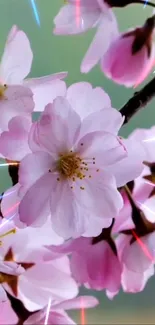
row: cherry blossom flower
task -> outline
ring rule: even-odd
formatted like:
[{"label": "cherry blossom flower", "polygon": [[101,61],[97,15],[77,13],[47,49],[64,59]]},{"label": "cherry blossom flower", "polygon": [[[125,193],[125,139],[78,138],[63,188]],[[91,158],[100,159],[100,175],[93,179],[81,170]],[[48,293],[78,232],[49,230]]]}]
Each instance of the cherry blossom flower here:
[{"label": "cherry blossom flower", "polygon": [[103,57],[101,61],[101,67],[102,71],[106,74],[106,76],[119,84],[124,85],[127,87],[136,86],[142,82],[143,82],[151,70],[155,62],[155,46],[152,39],[154,27],[154,22],[155,18],[153,17],[148,19],[143,27],[132,30],[122,34],[110,45],[107,51]]},{"label": "cherry blossom flower", "polygon": [[65,94],[66,87],[65,82],[61,80],[68,74],[64,72],[39,78],[28,79],[24,80],[30,72],[33,58],[33,54],[31,48],[30,43],[25,33],[21,30],[15,25],[11,29],[8,35],[0,65],[0,92],[1,96],[5,94],[11,97],[16,91],[17,95],[19,89],[19,93],[18,97],[22,97],[21,90],[23,93],[25,88],[23,88],[16,85],[22,85],[31,89],[34,95],[35,109],[38,111],[43,110],[45,105],[53,100],[56,96]]},{"label": "cherry blossom flower", "polygon": [[98,63],[103,56],[106,51],[111,43],[118,35],[118,29],[116,19],[111,9],[108,5],[106,1],[98,0],[84,0],[80,1],[80,14],[77,19],[76,0],[69,0],[67,4],[61,8],[57,16],[55,17],[54,22],[55,26],[54,30],[54,34],[64,35],[69,34],[77,34],[82,33],[91,28],[97,27],[97,31],[95,36],[82,62],[81,67],[81,72],[87,73]]},{"label": "cherry blossom flower", "polygon": [[8,324],[12,325],[17,324],[18,320],[18,317],[17,316],[11,307],[11,305],[9,301],[8,300],[5,302],[0,303],[0,325],[8,325]]},{"label": "cherry blossom flower", "polygon": [[[89,117],[86,121],[88,129],[88,125],[90,130],[90,131],[103,129],[105,130],[112,131],[117,133],[123,123],[123,119],[120,113],[116,110],[111,107],[111,102],[109,97],[102,88],[99,87],[93,88],[92,85],[86,82],[80,82],[72,85],[66,90],[65,97],[74,108],[75,111],[80,115],[81,119],[86,118],[89,114]],[[16,116],[9,121],[8,126],[8,130],[2,132],[0,139],[0,151],[2,155],[6,158],[10,160],[16,161],[20,161],[25,155],[31,152],[28,143],[28,135],[31,125],[31,118],[27,116]],[[104,113],[104,120],[100,115],[96,115],[95,112],[100,112],[102,116]],[[113,118],[111,118],[111,113],[113,114]],[[53,101],[52,97],[50,101]],[[83,133],[85,128],[83,127]]]},{"label": "cherry blossom flower", "polygon": [[[66,254],[70,254],[70,262],[72,274],[76,280],[80,285],[85,285],[87,288],[100,291],[102,290],[106,290],[108,294],[112,297],[118,293],[120,289],[121,285],[121,277],[122,267],[120,262],[117,256],[117,253],[114,242],[112,239],[108,242],[105,237],[101,239],[101,235],[93,238],[87,238],[81,237],[77,239],[68,241],[60,246],[56,247],[51,246],[47,247],[50,250],[63,255]],[[50,252],[49,257],[50,259]],[[48,260],[48,254],[47,257]]]},{"label": "cherry blossom flower", "polygon": [[[131,270],[130,266],[128,269],[127,265],[123,262],[122,256],[125,248],[129,243],[130,238],[125,237],[124,235],[120,235],[116,240],[117,249],[119,256],[120,262],[122,263],[122,267],[121,284],[124,292],[135,293],[140,292],[144,289],[146,284],[150,277],[154,275],[154,265],[150,265],[146,270],[140,269],[137,273],[137,270]],[[140,259],[141,253],[139,257],[139,254],[132,257],[138,260],[137,262],[141,260]],[[143,250],[143,255],[145,255],[144,252]],[[142,247],[141,250],[142,252]]]},{"label": "cherry blossom flower", "polygon": [[[149,167],[145,166],[138,178],[133,177],[134,181],[134,186],[132,192],[132,196],[136,204],[139,208],[143,207],[143,206],[150,195],[154,188],[154,185]],[[148,129],[137,129],[133,131],[130,135],[128,139],[133,144],[137,141],[143,146],[144,152],[143,160],[151,163],[155,162],[154,144],[155,138],[155,128],[154,126]],[[124,205],[119,214],[119,218],[116,219],[113,230],[116,233],[121,230],[125,229],[129,229],[134,226],[133,222],[131,218],[132,208],[126,193],[123,189],[121,192],[124,201]],[[133,152],[133,164],[135,164],[134,158],[136,153]],[[134,145],[132,146],[134,149]]]},{"label": "cherry blossom flower", "polygon": [[[73,299],[67,300],[59,303],[55,303],[51,304],[48,317],[48,322],[52,325],[58,325],[75,324],[75,322],[69,317],[65,311],[66,310],[78,309],[85,308],[90,308],[94,307],[98,304],[98,300],[94,297],[90,296],[80,296]],[[45,308],[29,317],[24,323],[24,325],[38,324],[44,324],[46,319],[47,311],[48,306],[47,308],[46,306]]]},{"label": "cherry blossom flower", "polygon": [[47,262],[44,259],[46,255],[46,248],[42,247],[43,239],[40,238],[41,242],[39,247],[39,239],[36,245],[33,242],[35,237],[33,232],[28,228],[21,230],[17,229],[15,234],[7,236],[3,239],[3,242],[0,248],[0,255],[4,262],[3,263],[8,265],[9,261],[13,261],[22,265],[23,273],[18,275],[12,275],[4,269],[3,273],[1,275],[1,281],[3,288],[15,297],[16,297],[22,301],[27,309],[31,311],[34,311],[45,307],[50,297],[52,301],[60,301],[73,298],[77,295],[78,291],[77,285],[71,276],[69,264],[67,257],[61,257],[54,254],[51,260]]},{"label": "cherry blossom flower", "polygon": [[[117,189],[114,175],[108,171],[108,166],[114,164],[127,156],[126,150],[120,139],[115,135],[102,131],[96,131],[86,134],[81,138],[79,137],[81,122],[79,115],[72,109],[67,101],[63,98],[57,98],[54,102],[46,107],[45,111],[40,120],[33,125],[29,143],[33,153],[26,156],[21,162],[19,170],[19,182],[26,193],[19,206],[20,220],[28,225],[35,224],[46,221],[46,216],[51,214],[52,225],[54,230],[62,237],[67,238],[81,235],[86,231],[92,217],[93,218],[111,218],[117,215],[122,205],[122,199]],[[40,191],[41,187],[44,191]]]},{"label": "cherry blossom flower", "polygon": [[[113,234],[120,232],[123,233],[117,237],[118,245],[118,250],[121,262],[124,267],[125,279],[128,283],[128,276],[130,276],[130,272],[134,276],[133,281],[137,280],[136,279],[136,275],[134,273],[141,273],[141,278],[137,284],[141,287],[145,282],[152,274],[153,267],[155,262],[155,216],[153,206],[154,208],[154,184],[145,182],[142,175],[142,179],[140,182],[140,177],[135,181],[135,185],[132,190],[130,195],[132,196],[133,203],[129,200],[128,194],[123,192],[124,204],[123,208],[120,212],[119,217],[117,218],[113,228]],[[130,283],[133,285],[132,280]]]}]

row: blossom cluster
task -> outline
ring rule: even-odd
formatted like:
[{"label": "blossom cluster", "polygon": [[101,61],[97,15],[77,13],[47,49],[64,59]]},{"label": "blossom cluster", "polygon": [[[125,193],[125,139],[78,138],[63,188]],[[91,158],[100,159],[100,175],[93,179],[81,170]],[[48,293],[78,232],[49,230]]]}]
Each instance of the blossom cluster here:
[{"label": "blossom cluster", "polygon": [[[16,26],[13,25],[7,39],[0,65],[0,156],[3,163],[8,165],[13,186],[2,193],[0,205],[0,324],[60,324],[75,324],[66,311],[71,309],[90,308],[98,305],[98,300],[92,296],[78,296],[82,285],[89,290],[104,291],[109,299],[113,299],[120,291],[134,293],[142,291],[150,277],[154,275],[155,253],[155,214],[153,210],[155,205],[155,157],[154,150],[155,128],[147,129],[137,129],[126,139],[119,136],[125,117],[113,107],[109,95],[100,87],[94,88],[89,82],[80,82],[67,86],[65,79],[67,73],[63,72],[39,78],[26,78],[31,70],[33,54],[29,40],[26,34]],[[54,34],[76,34],[97,26],[97,33],[82,63],[81,70],[87,73],[100,59],[103,72],[114,81],[125,86],[132,86],[142,81],[152,68],[154,60],[154,48],[152,37],[154,26],[154,16],[148,19],[144,26],[122,35],[118,31],[116,19],[112,11],[113,1],[91,0],[81,0],[81,14],[77,22],[75,12],[75,0],[69,0],[55,18]],[[36,110],[40,112],[39,118],[33,122],[33,114]],[[103,23],[106,28],[106,36],[103,32]],[[122,51],[125,57],[119,58]]]}]

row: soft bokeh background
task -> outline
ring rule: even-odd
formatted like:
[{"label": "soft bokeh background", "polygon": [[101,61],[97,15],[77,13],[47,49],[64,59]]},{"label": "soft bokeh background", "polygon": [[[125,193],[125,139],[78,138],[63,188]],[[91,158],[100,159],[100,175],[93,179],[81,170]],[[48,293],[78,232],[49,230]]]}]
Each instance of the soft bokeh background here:
[{"label": "soft bokeh background", "polygon": [[[0,52],[2,53],[5,41],[8,33],[13,24],[17,24],[22,29],[26,32],[30,40],[34,55],[34,58],[31,76],[35,77],[57,72],[62,71],[68,71],[69,73],[67,80],[68,85],[75,82],[82,81],[89,81],[95,86],[100,86],[104,88],[110,96],[112,100],[113,107],[120,109],[133,93],[133,89],[128,89],[118,86],[105,78],[101,72],[99,67],[95,67],[89,74],[85,75],[80,74],[80,63],[87,48],[94,34],[94,30],[79,36],[74,37],[52,36],[53,19],[59,10],[60,6],[64,4],[64,0],[36,0],[36,4],[38,9],[41,23],[40,28],[37,24],[32,9],[30,0],[0,0]],[[99,307],[93,310],[86,311],[86,320],[87,324],[155,324],[155,311],[154,307],[155,287],[155,278],[152,278],[142,293],[136,295],[120,293],[113,301],[109,301],[103,292],[95,295],[99,298],[101,303]],[[133,26],[142,24],[151,13],[151,9],[145,8],[141,5],[133,5],[125,9],[115,10],[120,28],[122,31]],[[131,121],[128,126],[124,127],[121,135],[126,136],[134,129],[138,127],[148,127],[155,124],[155,113],[154,100],[152,103],[135,117]],[[6,167],[1,167],[0,172],[0,192],[4,191],[11,184],[8,176]],[[80,324],[80,313],[71,313]],[[154,76],[153,72],[149,79]],[[105,29],[102,34],[106,33]]]}]

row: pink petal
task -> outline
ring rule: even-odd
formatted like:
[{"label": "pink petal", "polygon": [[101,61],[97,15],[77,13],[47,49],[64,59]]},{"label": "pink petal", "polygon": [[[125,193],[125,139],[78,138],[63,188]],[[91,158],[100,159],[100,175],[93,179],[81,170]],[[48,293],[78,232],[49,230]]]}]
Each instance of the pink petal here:
[{"label": "pink petal", "polygon": [[[124,37],[121,34],[111,45],[105,54],[102,60],[101,65],[101,70],[105,73],[107,77],[113,80],[119,84],[123,84],[127,87],[130,87],[134,85],[142,71],[143,71],[149,62],[146,47],[143,47],[141,51],[134,55],[132,55],[131,50],[134,39],[134,36]],[[121,52],[121,57],[120,55]]]},{"label": "pink petal", "polygon": [[43,225],[47,219],[48,215],[50,214],[49,205],[49,200],[50,192],[52,188],[52,179],[50,174],[48,172],[44,175],[35,182],[26,193],[21,202],[19,206],[19,212],[20,220],[26,224],[27,225],[32,225],[37,227]]},{"label": "pink petal", "polygon": [[25,187],[28,188],[32,185],[40,178],[45,174],[48,172],[52,165],[52,161],[53,163],[51,156],[47,153],[42,151],[34,153],[30,154],[29,154],[21,161],[19,171],[19,183]]},{"label": "pink petal", "polygon": [[81,67],[81,72],[84,73],[88,73],[100,60],[106,52],[110,45],[115,39],[118,35],[118,31],[117,22],[115,16],[110,9],[108,13],[104,15],[100,22],[98,29],[94,38],[82,62]]},{"label": "pink petal", "polygon": [[8,129],[8,122],[14,117],[19,115],[28,116],[31,114],[34,108],[33,94],[31,90],[29,88],[21,86],[9,86],[5,93],[7,99],[1,100],[0,103],[1,117],[0,124],[0,128],[4,131]]},{"label": "pink petal", "polygon": [[0,317],[0,324],[2,325],[6,325],[11,324],[9,325],[17,324],[18,320],[18,319],[15,313],[11,307],[11,305],[8,299],[6,302],[2,303],[0,303],[0,312],[1,310]]},{"label": "pink petal", "polygon": [[[32,91],[34,95],[34,99],[35,105],[34,111],[43,111],[45,106],[49,103],[52,103],[54,99],[58,97],[59,96],[65,96],[66,92],[66,83],[58,78],[59,74],[57,76],[57,79],[55,75],[48,76],[35,79],[26,80],[26,85],[31,88]],[[60,78],[64,76],[64,74],[60,74]]]},{"label": "pink petal", "polygon": [[1,62],[0,71],[0,78],[2,83],[5,84],[18,84],[22,83],[23,79],[29,74],[31,67],[33,56],[29,41],[25,33],[17,28],[16,26],[13,26],[8,36]]},{"label": "pink petal", "polygon": [[129,201],[126,194],[121,192],[121,193],[124,203],[123,207],[120,212],[118,216],[115,220],[115,222],[112,230],[114,234],[121,231],[126,229],[130,229],[134,228],[134,224],[131,217],[132,213],[132,209]]},{"label": "pink petal", "polygon": [[68,183],[66,182],[55,182],[53,185],[53,191],[51,192],[51,196],[50,200],[51,210],[52,226],[55,231],[58,235],[64,237],[62,238],[67,239],[71,237],[77,237],[84,233],[87,221],[88,215],[88,213],[84,207],[83,209],[82,203],[80,207],[80,203],[79,198],[76,199],[74,192],[70,187]]},{"label": "pink petal", "polygon": [[[89,278],[89,283],[91,287],[91,288],[99,290],[107,288],[110,291],[114,292],[118,290],[119,290],[121,282],[121,266],[119,261],[117,257],[113,252],[111,248],[107,242],[105,241],[104,241],[92,246],[92,248],[89,252],[87,258],[87,266]],[[115,268],[112,267],[115,265]]]},{"label": "pink petal", "polygon": [[[0,283],[0,307],[3,307],[1,305],[2,301],[3,303],[7,301],[7,299],[8,299],[5,291],[2,285]],[[0,315],[0,324],[4,325],[3,324],[5,323],[3,323],[3,319],[4,315],[2,313],[2,316]],[[1,318],[2,317],[2,320]]]},{"label": "pink petal", "polygon": [[112,219],[107,219],[99,218],[92,216],[92,219],[90,215],[89,222],[89,226],[88,224],[86,232],[83,235],[83,237],[91,237],[100,235],[100,232],[101,234],[103,228],[107,228],[110,227],[111,223],[112,223]]},{"label": "pink petal", "polygon": [[139,176],[142,172],[144,167],[143,162],[145,158],[145,154],[142,144],[131,139],[125,140],[123,138],[122,142],[126,148],[127,152],[127,157],[119,161],[118,161],[113,165],[107,167],[107,170],[111,173],[116,177],[117,185],[117,187],[120,187],[124,185],[128,182],[131,181]]},{"label": "pink petal", "polygon": [[114,135],[107,132],[96,131],[96,132],[89,133],[79,140],[76,150],[80,153],[80,155],[86,159],[87,161],[87,157],[95,157],[95,165],[92,164],[90,167],[98,168],[100,166],[108,166],[113,164],[126,157],[127,155],[125,147],[118,137]]},{"label": "pink petal", "polygon": [[86,179],[85,191],[88,191],[90,198],[88,199],[92,201],[91,205],[89,201],[88,205],[89,207],[89,203],[92,207],[92,212],[94,212],[98,217],[109,218],[113,218],[117,216],[119,212],[123,205],[122,197],[121,196],[119,192],[117,191],[116,186],[115,180],[112,175],[108,174],[109,173],[102,171],[104,172],[98,173],[92,173],[92,178],[87,180]]},{"label": "pink petal", "polygon": [[124,119],[120,113],[116,110],[110,107],[108,107],[96,112],[91,114],[84,119],[82,125],[80,133],[81,138],[82,137],[86,134],[89,133],[96,131],[103,131],[107,132],[118,135],[117,134],[123,123]]},{"label": "pink petal", "polygon": [[[57,97],[52,104],[47,105],[37,125],[37,133],[34,127],[34,138],[32,134],[31,137],[34,147],[35,138],[37,134],[36,144],[38,145],[38,143],[46,150],[57,157],[61,152],[66,150],[70,150],[75,142],[79,133],[81,123],[79,115],[73,110],[66,99],[62,97]],[[31,141],[30,146],[31,148]]]},{"label": "pink petal", "polygon": [[153,231],[153,233],[142,237],[138,240],[136,240],[133,244],[129,245],[124,249],[122,257],[122,260],[126,267],[130,270],[136,272],[141,273],[147,270],[154,263],[155,245],[155,234]]},{"label": "pink petal", "polygon": [[101,11],[100,12],[99,6],[96,6],[96,8],[92,8],[80,6],[80,17],[79,15],[77,19],[77,12],[75,4],[67,4],[61,8],[58,14],[54,19],[55,28],[54,29],[54,34],[58,34],[62,35],[67,34],[78,34],[84,32],[88,29],[93,27],[96,23],[99,20]]},{"label": "pink petal", "polygon": [[72,85],[68,88],[67,93],[67,99],[75,111],[80,115],[81,119],[82,119],[97,111],[99,111],[104,108],[110,108],[111,106],[111,101],[109,97],[103,89],[99,87],[93,89],[92,85],[86,82],[80,82]]},{"label": "pink petal", "polygon": [[152,266],[147,270],[143,273],[139,273],[133,272],[129,270],[124,266],[122,276],[122,283],[123,291],[127,292],[134,293],[140,292],[144,290],[146,284],[150,277],[154,275],[154,266]]},{"label": "pink petal", "polygon": [[0,272],[11,275],[19,275],[23,273],[24,271],[24,269],[19,265],[15,262],[11,261],[2,261],[4,262],[0,262]]},{"label": "pink petal", "polygon": [[131,133],[129,138],[130,138],[134,141],[139,141],[143,146],[146,153],[146,156],[144,160],[151,162],[154,162],[155,160],[154,144],[155,140],[155,128],[154,126],[148,129],[137,129],[135,130]]},{"label": "pink petal", "polygon": [[95,307],[99,302],[95,297],[91,296],[81,296],[68,300],[61,302],[55,305],[54,308],[55,310],[58,309],[70,310],[73,309],[90,308]]},{"label": "pink petal", "polygon": [[[43,263],[39,263],[35,266],[26,271],[25,274],[21,275],[19,279],[19,286],[20,290],[19,293],[19,297],[24,303],[26,307],[31,311],[39,309],[46,306],[50,298],[56,300],[62,300],[74,298],[78,292],[78,288],[76,282],[67,274],[63,271],[63,267],[64,259],[62,264],[61,262],[61,269],[57,268],[54,262]],[[32,305],[30,300],[32,300]],[[34,304],[36,306],[34,309]]]},{"label": "pink petal", "polygon": [[77,282],[78,283],[82,285],[88,282],[88,274],[86,260],[86,256],[80,252],[74,252],[74,254],[72,254],[71,263],[71,270],[74,277]]},{"label": "pink petal", "polygon": [[33,243],[33,246],[37,247],[41,247],[47,245],[59,245],[63,243],[63,239],[56,234],[52,228],[51,219],[50,215],[47,220],[43,226],[39,228],[28,227],[27,229],[30,240],[30,242],[32,238],[35,238],[35,240],[31,245],[31,247]]},{"label": "pink petal", "polygon": [[30,78],[26,79],[23,81],[24,85],[25,85],[30,88],[33,87],[41,86],[45,84],[49,83],[54,80],[60,80],[65,78],[66,76],[67,78],[68,72],[59,72],[61,73],[56,73],[49,75],[36,78]]},{"label": "pink petal", "polygon": [[[88,216],[85,214],[88,220],[93,217],[98,218],[106,219],[116,217],[123,205],[122,197],[117,190],[115,180],[113,176],[105,171],[101,169],[97,174],[96,170],[91,170],[91,178],[86,178],[81,184],[81,180],[76,184],[76,188],[73,182],[75,195],[81,206],[88,210]],[[79,186],[84,186],[85,190],[81,191]],[[90,225],[87,225],[88,229],[90,229]],[[85,232],[88,231],[86,227]],[[94,228],[94,235],[96,231]]]},{"label": "pink petal", "polygon": [[18,116],[11,119],[11,120],[8,125],[9,131],[5,131],[1,134],[0,141],[0,150],[6,158],[12,160],[16,161],[20,161],[26,154],[30,153],[30,149],[28,143],[28,132],[30,128],[31,124],[31,120],[23,116]]}]

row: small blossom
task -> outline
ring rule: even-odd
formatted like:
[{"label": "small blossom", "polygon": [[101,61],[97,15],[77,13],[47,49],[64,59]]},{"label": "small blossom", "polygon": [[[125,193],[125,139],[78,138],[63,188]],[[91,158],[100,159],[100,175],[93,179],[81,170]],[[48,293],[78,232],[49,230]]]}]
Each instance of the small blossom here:
[{"label": "small blossom", "polygon": [[[63,301],[59,303],[55,303],[51,304],[48,317],[48,322],[52,325],[67,325],[65,324],[72,325],[76,325],[74,321],[69,317],[65,311],[66,310],[78,309],[85,308],[90,308],[94,307],[98,304],[98,300],[94,297],[90,296],[80,296],[73,299]],[[24,323],[24,325],[38,324],[40,324],[40,325],[45,323],[48,306],[45,307],[45,308],[29,317]]]},{"label": "small blossom", "polygon": [[145,79],[151,70],[155,62],[155,46],[152,39],[153,35],[155,18],[153,17],[148,19],[143,27],[130,31],[120,35],[110,46],[106,53],[102,59],[101,63],[101,67],[102,71],[106,74],[106,76],[119,84],[124,85],[127,87],[137,86],[139,84]]},{"label": "small blossom", "polygon": [[55,26],[54,30],[54,34],[66,35],[67,34],[77,34],[82,33],[91,28],[97,27],[97,31],[95,36],[82,62],[81,67],[81,72],[86,73],[90,71],[101,59],[111,43],[118,35],[118,30],[116,18],[107,2],[108,1],[96,0],[84,0],[80,1],[80,14],[78,19],[76,9],[77,5],[76,0],[69,0],[67,4],[61,8],[57,16],[55,17],[54,22]]}]

